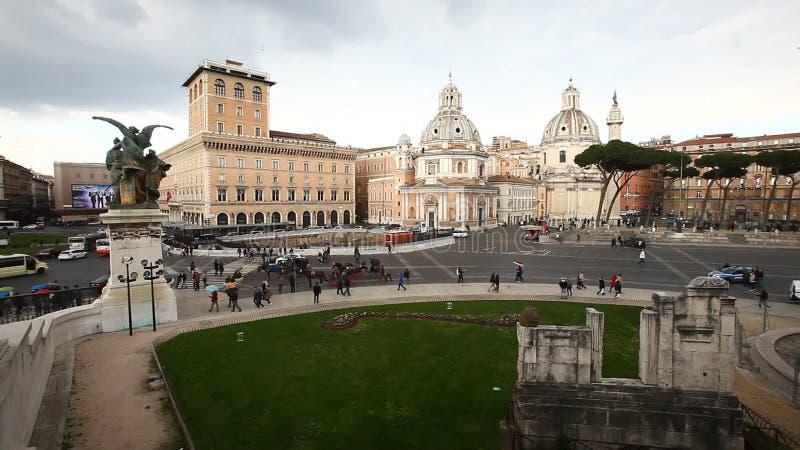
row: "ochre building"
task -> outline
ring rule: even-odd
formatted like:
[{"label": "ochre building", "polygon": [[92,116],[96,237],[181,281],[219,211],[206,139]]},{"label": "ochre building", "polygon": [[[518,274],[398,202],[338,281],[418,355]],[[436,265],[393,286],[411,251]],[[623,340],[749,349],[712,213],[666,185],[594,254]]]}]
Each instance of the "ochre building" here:
[{"label": "ochre building", "polygon": [[355,223],[355,168],[356,150],[339,146],[324,135],[283,132],[269,129],[269,92],[274,83],[268,73],[246,69],[241,63],[229,60],[223,63],[205,59],[183,84],[187,89],[190,138],[158,155],[172,166],[160,187],[159,205],[172,222],[206,225],[277,223],[291,223],[301,227],[350,224]]}]

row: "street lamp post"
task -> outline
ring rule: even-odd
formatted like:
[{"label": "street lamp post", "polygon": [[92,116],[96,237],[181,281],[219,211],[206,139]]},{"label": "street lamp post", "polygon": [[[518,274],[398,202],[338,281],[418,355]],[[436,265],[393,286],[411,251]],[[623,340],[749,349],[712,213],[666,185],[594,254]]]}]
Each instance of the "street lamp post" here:
[{"label": "street lamp post", "polygon": [[160,268],[163,262],[160,258],[152,263],[145,259],[140,262],[145,270],[143,278],[146,280],[150,281],[151,291],[151,299],[152,321],[153,331],[156,331],[156,314],[155,309],[154,286],[154,280],[160,278],[164,272]]},{"label": "street lamp post", "polygon": [[136,272],[130,273],[130,265],[133,261],[133,257],[130,255],[124,255],[122,259],[122,263],[126,265],[126,276],[118,275],[118,281],[127,283],[127,300],[128,308],[129,330],[129,335],[132,336],[132,311],[131,300],[130,283],[134,281],[138,278],[138,274]]}]

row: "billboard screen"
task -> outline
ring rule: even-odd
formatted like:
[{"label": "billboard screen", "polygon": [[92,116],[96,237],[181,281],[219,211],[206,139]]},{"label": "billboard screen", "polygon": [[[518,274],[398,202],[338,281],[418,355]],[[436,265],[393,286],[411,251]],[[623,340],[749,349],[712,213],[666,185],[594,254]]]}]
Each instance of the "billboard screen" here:
[{"label": "billboard screen", "polygon": [[110,185],[90,184],[71,184],[72,200],[72,207],[78,209],[107,208],[109,204],[113,201],[114,192]]}]

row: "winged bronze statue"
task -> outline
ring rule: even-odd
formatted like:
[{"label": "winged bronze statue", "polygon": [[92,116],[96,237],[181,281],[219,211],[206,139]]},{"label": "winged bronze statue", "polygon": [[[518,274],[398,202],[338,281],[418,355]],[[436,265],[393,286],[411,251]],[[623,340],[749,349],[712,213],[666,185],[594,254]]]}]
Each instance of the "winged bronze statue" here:
[{"label": "winged bronze statue", "polygon": [[170,166],[158,157],[153,150],[149,150],[146,155],[144,151],[152,145],[150,140],[155,129],[160,127],[172,130],[170,126],[160,125],[149,125],[140,130],[133,126],[128,127],[113,119],[93,115],[93,119],[108,122],[117,128],[122,133],[123,139],[115,138],[113,147],[108,150],[106,157],[106,165],[111,177],[115,204],[140,204],[153,206],[159,198],[159,193],[158,189]]}]

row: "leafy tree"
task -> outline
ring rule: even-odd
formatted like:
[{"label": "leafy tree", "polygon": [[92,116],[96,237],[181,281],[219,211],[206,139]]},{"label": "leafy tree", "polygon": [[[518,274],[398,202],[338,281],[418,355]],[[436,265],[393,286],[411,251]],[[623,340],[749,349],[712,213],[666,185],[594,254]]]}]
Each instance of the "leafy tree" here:
[{"label": "leafy tree", "polygon": [[681,178],[691,178],[699,176],[700,174],[697,168],[690,166],[692,163],[692,158],[687,153],[662,150],[657,150],[657,165],[655,166],[664,183],[650,190],[650,208],[646,213],[644,222],[649,223],[650,213],[654,205],[663,205],[664,195],[665,191],[677,180]]},{"label": "leafy tree", "polygon": [[[626,186],[636,171],[649,168],[654,164],[656,153],[651,149],[645,149],[631,143],[618,140],[614,140],[604,144],[596,144],[589,147],[581,153],[575,156],[574,162],[584,168],[593,168],[600,172],[602,183],[600,200],[598,206],[595,224],[600,225],[603,206],[609,185],[613,182],[616,188],[610,204],[614,202],[622,189]],[[606,221],[610,217],[611,207],[606,213]]]},{"label": "leafy tree", "polygon": [[726,178],[737,178],[743,176],[747,173],[747,167],[753,162],[753,158],[749,155],[727,151],[703,155],[694,161],[694,165],[699,168],[705,168],[709,169],[700,175],[707,180],[707,189],[701,207],[701,219],[707,220],[707,206],[711,189],[714,183]]},{"label": "leafy tree", "polygon": [[[769,197],[764,211],[760,217],[760,226],[766,228],[768,214],[776,194],[777,181],[779,176],[791,176],[800,171],[800,151],[796,150],[778,150],[774,151],[763,151],[754,156],[754,161],[761,166],[770,168],[770,173],[773,179]],[[791,191],[793,191],[796,181],[793,180]],[[786,207],[790,207],[790,200]],[[790,212],[787,208],[787,217]],[[792,193],[790,191],[790,199]]]}]

